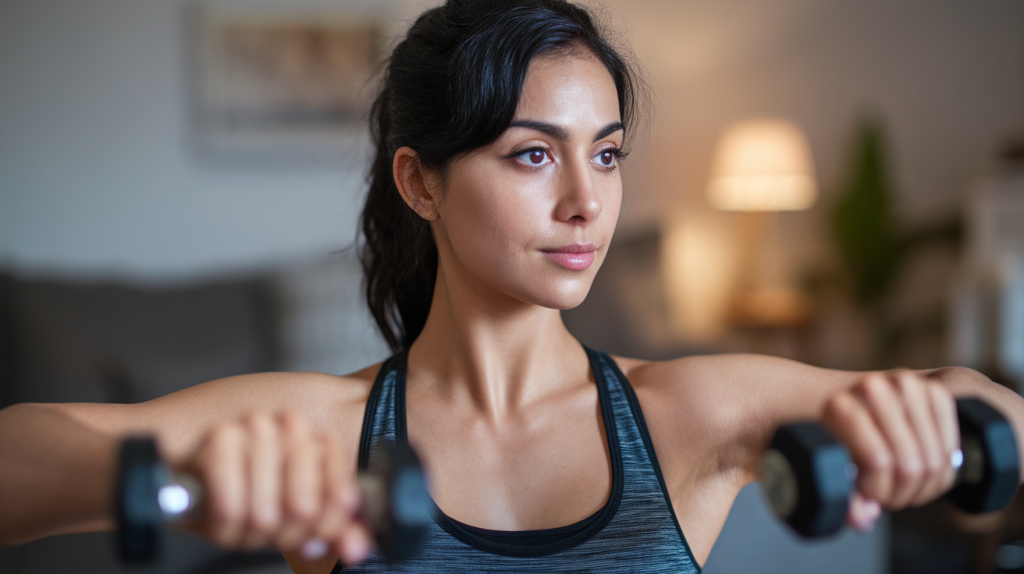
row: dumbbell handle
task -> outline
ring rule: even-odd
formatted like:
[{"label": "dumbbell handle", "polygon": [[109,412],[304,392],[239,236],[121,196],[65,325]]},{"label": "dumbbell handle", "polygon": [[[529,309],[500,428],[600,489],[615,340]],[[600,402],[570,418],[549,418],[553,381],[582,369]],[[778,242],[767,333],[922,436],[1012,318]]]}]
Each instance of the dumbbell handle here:
[{"label": "dumbbell handle", "polygon": [[[954,485],[965,484],[977,484],[984,478],[985,454],[979,438],[973,434],[961,435],[961,448],[955,449],[951,455],[951,463],[955,471],[955,478]],[[857,466],[851,462],[847,472],[851,479],[855,479],[858,474]]]},{"label": "dumbbell handle", "polygon": [[[117,489],[115,493],[119,553],[126,564],[151,564],[159,553],[164,523],[179,524],[198,520],[202,514],[204,489],[201,481],[187,472],[171,471],[160,459],[154,440],[149,437],[127,438],[121,445]],[[376,537],[379,551],[387,561],[403,560],[415,552],[433,519],[434,507],[426,488],[424,475],[418,459],[410,446],[384,442],[376,445],[378,464],[374,472],[361,472],[357,477],[362,495],[361,516]]]},{"label": "dumbbell handle", "polygon": [[[186,522],[197,519],[201,513],[204,489],[201,482],[189,472],[170,472],[168,482],[159,488],[157,496],[158,504],[166,522],[174,524]],[[361,514],[373,531],[382,530],[388,508],[385,503],[387,495],[387,484],[379,477],[361,472],[357,478],[362,497]],[[422,518],[418,517],[420,523]]]},{"label": "dumbbell handle", "polygon": [[976,484],[984,480],[985,466],[985,453],[979,437],[972,433],[967,434],[961,434],[961,447],[953,452],[951,463],[956,470],[955,484]]},{"label": "dumbbell handle", "polygon": [[166,521],[170,523],[177,523],[186,521],[197,516],[200,512],[204,492],[201,482],[191,474],[184,472],[171,472],[167,483],[159,488],[157,497],[158,503]]}]

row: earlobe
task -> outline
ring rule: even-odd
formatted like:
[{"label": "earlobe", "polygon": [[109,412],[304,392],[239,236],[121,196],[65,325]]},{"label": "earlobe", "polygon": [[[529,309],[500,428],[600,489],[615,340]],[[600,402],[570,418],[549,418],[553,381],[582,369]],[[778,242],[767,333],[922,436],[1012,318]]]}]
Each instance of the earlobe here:
[{"label": "earlobe", "polygon": [[393,162],[393,175],[396,186],[406,204],[424,219],[432,221],[437,219],[438,214],[433,192],[427,181],[427,176],[416,152],[407,145],[396,151]]}]

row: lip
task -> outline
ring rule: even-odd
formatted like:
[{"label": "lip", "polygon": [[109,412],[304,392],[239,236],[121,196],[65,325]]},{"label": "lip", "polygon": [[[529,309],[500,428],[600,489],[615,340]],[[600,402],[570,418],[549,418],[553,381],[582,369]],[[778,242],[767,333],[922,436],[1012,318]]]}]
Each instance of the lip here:
[{"label": "lip", "polygon": [[542,249],[541,251],[546,257],[564,268],[575,271],[580,271],[585,270],[593,264],[597,247],[592,244],[574,244],[551,249]]}]

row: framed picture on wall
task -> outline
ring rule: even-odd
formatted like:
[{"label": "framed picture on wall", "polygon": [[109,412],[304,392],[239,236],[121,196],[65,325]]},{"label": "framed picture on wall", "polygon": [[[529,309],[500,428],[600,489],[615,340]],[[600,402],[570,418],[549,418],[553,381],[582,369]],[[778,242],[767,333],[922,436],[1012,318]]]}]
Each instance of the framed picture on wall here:
[{"label": "framed picture on wall", "polygon": [[300,4],[282,1],[278,6],[248,3],[208,2],[196,10],[193,40],[194,55],[193,96],[196,133],[202,154],[213,157],[269,157],[346,155],[365,148],[368,141],[367,118],[374,94],[376,72],[384,51],[384,33],[380,18],[364,12],[347,13],[340,9],[302,9]]}]

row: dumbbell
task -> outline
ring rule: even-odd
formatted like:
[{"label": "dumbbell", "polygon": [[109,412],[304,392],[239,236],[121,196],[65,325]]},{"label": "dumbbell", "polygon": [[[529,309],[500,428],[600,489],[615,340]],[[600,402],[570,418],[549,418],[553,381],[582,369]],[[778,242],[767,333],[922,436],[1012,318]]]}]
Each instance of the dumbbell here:
[{"label": "dumbbell", "polygon": [[[849,501],[857,471],[846,448],[833,437],[820,424],[805,422],[780,427],[775,433],[768,448],[760,459],[759,472],[762,487],[773,513],[804,537],[811,538],[834,534],[842,528],[848,511]],[[946,495],[961,510],[971,513],[991,512],[1008,506],[1016,492],[1019,480],[1020,466],[1016,439],[1009,423],[997,410],[977,399],[956,400],[962,447],[954,456],[952,461],[957,470],[955,487]]]},{"label": "dumbbell", "polygon": [[[123,441],[120,448],[120,463],[115,497],[118,553],[126,565],[152,564],[159,559],[165,525],[194,520],[203,513],[203,491],[201,483],[194,477],[185,473],[171,472],[159,457],[154,439],[150,437],[131,437]],[[380,553],[388,562],[397,562],[408,558],[416,552],[433,518],[433,503],[427,491],[422,467],[414,451],[405,443],[381,442],[375,445],[375,466],[370,472],[360,473],[358,480],[362,494],[361,515],[373,533]]]}]

